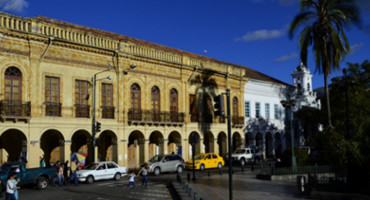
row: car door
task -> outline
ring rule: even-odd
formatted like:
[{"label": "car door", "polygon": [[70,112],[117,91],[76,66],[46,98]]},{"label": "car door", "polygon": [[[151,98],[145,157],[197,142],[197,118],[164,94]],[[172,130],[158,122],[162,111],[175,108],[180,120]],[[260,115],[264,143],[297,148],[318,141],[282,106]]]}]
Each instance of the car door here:
[{"label": "car door", "polygon": [[162,160],[161,164],[160,162],[161,168],[161,172],[168,172],[170,169],[170,163],[171,165],[170,156],[168,155],[166,155]]},{"label": "car door", "polygon": [[212,166],[212,158],[211,154],[207,154],[204,159],[205,167],[206,168],[211,168]]},{"label": "car door", "polygon": [[110,162],[106,164],[107,166],[107,177],[108,179],[112,179],[117,172],[118,170],[118,166],[117,166],[113,163]]},{"label": "car door", "polygon": [[94,176],[95,180],[100,180],[107,179],[107,171],[106,164],[104,163],[100,163],[94,172]]}]

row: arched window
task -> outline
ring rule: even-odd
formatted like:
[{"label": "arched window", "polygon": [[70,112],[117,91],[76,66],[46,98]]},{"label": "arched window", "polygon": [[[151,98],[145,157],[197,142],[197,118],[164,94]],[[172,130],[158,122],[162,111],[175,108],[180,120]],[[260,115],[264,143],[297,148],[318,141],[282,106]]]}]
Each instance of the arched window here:
[{"label": "arched window", "polygon": [[141,92],[140,88],[138,84],[133,84],[131,87],[131,102],[132,106],[131,111],[131,118],[135,120],[141,120]]},{"label": "arched window", "polygon": [[171,89],[170,92],[170,109],[171,121],[176,122],[178,121],[178,94],[176,89]]},{"label": "arched window", "polygon": [[310,83],[307,83],[307,91],[310,91]]},{"label": "arched window", "polygon": [[5,74],[5,86],[4,99],[9,101],[11,104],[20,103],[22,100],[22,74],[20,70],[18,68],[14,67],[10,67],[6,69]]},{"label": "arched window", "polygon": [[239,116],[238,109],[238,101],[237,97],[234,97],[233,100],[233,116],[238,117]]},{"label": "arched window", "polygon": [[157,86],[153,86],[155,87],[152,87],[151,92],[152,111],[153,111],[153,121],[160,121],[160,91],[158,87]]}]

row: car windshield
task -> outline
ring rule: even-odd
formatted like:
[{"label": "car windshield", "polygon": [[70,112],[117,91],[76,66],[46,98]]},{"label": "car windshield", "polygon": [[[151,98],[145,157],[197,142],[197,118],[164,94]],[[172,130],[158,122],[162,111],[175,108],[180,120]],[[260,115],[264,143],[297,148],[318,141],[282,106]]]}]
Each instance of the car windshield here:
[{"label": "car windshield", "polygon": [[199,159],[203,159],[204,158],[204,154],[197,154],[199,155],[195,155],[194,158],[195,160]]},{"label": "car windshield", "polygon": [[152,163],[161,161],[163,157],[162,155],[157,155],[149,159],[149,162]]},{"label": "car windshield", "polygon": [[238,154],[245,153],[245,150],[243,149],[238,149],[233,153]]},{"label": "car windshield", "polygon": [[85,169],[91,170],[95,170],[97,168],[98,164],[96,163],[91,163],[93,164],[89,164]]}]

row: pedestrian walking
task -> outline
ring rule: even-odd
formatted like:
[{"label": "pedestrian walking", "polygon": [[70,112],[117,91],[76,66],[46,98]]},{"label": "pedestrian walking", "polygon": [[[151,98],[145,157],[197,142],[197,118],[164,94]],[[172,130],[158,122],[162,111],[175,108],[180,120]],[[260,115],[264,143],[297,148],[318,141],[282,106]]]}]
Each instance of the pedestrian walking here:
[{"label": "pedestrian walking", "polygon": [[132,185],[133,185],[134,190],[136,186],[134,180],[134,178],[136,175],[133,171],[130,175],[130,176],[128,187],[129,190],[131,184]]},{"label": "pedestrian walking", "polygon": [[56,179],[60,185],[61,179],[61,178],[59,174],[61,165],[60,161],[57,161],[54,165],[55,168],[56,166],[55,174],[52,181],[52,185],[54,188],[55,184]]},{"label": "pedestrian walking", "polygon": [[65,163],[63,163],[64,168],[62,169],[64,170],[63,173],[64,178],[65,182],[64,180],[64,185],[68,184],[67,183],[68,178],[68,174],[69,166],[68,168],[69,161],[67,161],[69,160],[65,161]]},{"label": "pedestrian walking", "polygon": [[76,187],[78,184],[77,172],[79,169],[79,167],[80,163],[75,159],[73,160],[72,160],[70,169],[71,169],[70,175],[68,179],[67,185],[69,184],[72,178],[74,178],[74,182]]},{"label": "pedestrian walking", "polygon": [[142,174],[142,187],[145,187],[143,186],[147,187],[147,183],[148,181],[147,177],[148,173],[148,166],[146,163],[141,169],[138,174],[138,175]]},{"label": "pedestrian walking", "polygon": [[9,178],[7,182],[6,191],[6,200],[16,200],[15,196],[14,195],[15,189],[20,189],[20,187],[14,186],[13,181],[16,177],[17,175],[16,173],[12,173]]},{"label": "pedestrian walking", "polygon": [[[14,177],[13,182],[13,186],[16,188],[18,183],[20,182],[20,178],[17,179],[17,181]],[[18,200],[19,199],[18,194],[18,190],[19,189],[14,189],[14,196],[16,200]]]}]

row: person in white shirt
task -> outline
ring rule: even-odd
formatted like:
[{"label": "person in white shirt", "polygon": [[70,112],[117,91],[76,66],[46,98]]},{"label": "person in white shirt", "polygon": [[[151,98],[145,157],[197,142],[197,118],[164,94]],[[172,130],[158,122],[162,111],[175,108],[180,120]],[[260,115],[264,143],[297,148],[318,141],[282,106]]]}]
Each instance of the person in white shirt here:
[{"label": "person in white shirt", "polygon": [[16,200],[15,196],[14,195],[14,190],[16,189],[20,189],[20,187],[14,186],[13,181],[16,177],[17,175],[16,173],[12,173],[9,178],[7,182],[6,193],[6,200]]},{"label": "person in white shirt", "polygon": [[133,171],[130,176],[128,188],[130,188],[130,185],[133,185],[133,188],[137,187],[135,185],[134,178],[136,175]]}]

